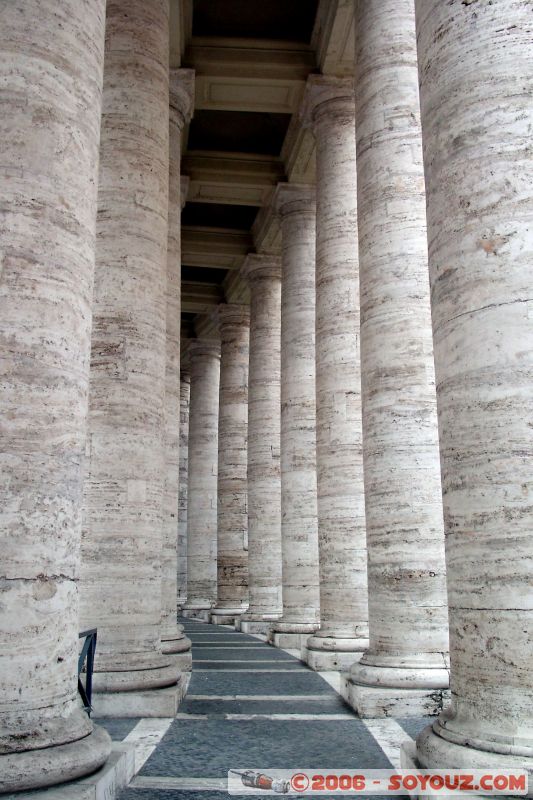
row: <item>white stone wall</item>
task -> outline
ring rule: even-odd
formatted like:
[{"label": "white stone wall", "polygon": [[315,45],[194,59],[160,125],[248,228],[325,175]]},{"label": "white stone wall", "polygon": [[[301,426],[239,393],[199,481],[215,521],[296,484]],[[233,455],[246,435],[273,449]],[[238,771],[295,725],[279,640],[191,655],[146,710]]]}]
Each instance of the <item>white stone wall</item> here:
[{"label": "white stone wall", "polygon": [[355,76],[361,323],[362,404],[368,564],[370,649],[352,672],[355,682],[396,686],[400,680],[414,688],[445,686],[448,644],[444,546],[435,387],[428,277],[424,180],[418,92],[417,56],[413,0],[356,1],[355,8]]},{"label": "white stone wall", "polygon": [[279,184],[276,195],[276,208],[281,217],[282,241],[281,341],[281,485],[283,584],[283,618],[275,629],[287,631],[296,624],[299,632],[317,627],[319,620],[318,542],[316,476],[315,317],[315,262],[316,212],[314,187]]},{"label": "white stone wall", "polygon": [[95,689],[109,691],[168,685],[178,674],[161,652],[161,557],[163,524],[165,363],[166,359],[166,291],[169,160],[168,0],[110,0],[107,5],[106,39],[93,319],[87,476],[86,480],[81,603],[81,625],[85,628],[98,627]]},{"label": "white stone wall", "polygon": [[336,668],[349,666],[355,658],[351,653],[365,649],[368,645],[367,563],[362,448],[359,281],[356,182],[355,104],[352,81],[313,75],[308,80],[302,113],[305,124],[313,128],[317,150],[316,338],[317,462],[318,522],[320,557],[320,631],[307,642],[310,649],[338,651],[338,655],[309,657],[310,666]]},{"label": "white stone wall", "polygon": [[80,707],[77,696],[78,604],[82,493],[90,351],[91,305],[94,272],[96,201],[104,41],[105,3],[100,0],[53,2],[49,0],[11,0],[0,9],[0,137],[1,141],[0,286],[0,650],[0,792],[35,788],[91,773],[104,762],[111,748],[108,735],[96,729]]},{"label": "white stone wall", "polygon": [[440,435],[449,602],[452,709],[420,737],[418,752],[423,764],[460,767],[486,764],[533,769],[533,544],[532,527],[533,309],[532,276],[533,254],[532,68],[531,3],[516,0],[466,4],[429,2],[416,2],[424,153],[428,198],[428,239]]},{"label": "white stone wall", "polygon": [[188,498],[187,493],[188,471],[189,408],[190,404],[190,374],[184,371],[182,366],[180,385],[180,430],[179,453],[179,498],[178,521],[177,570],[177,588],[178,604],[183,606],[187,597],[187,508]]},{"label": "white stone wall", "polygon": [[224,614],[224,610],[244,611],[248,603],[248,551],[247,483],[248,417],[248,383],[250,312],[248,307],[237,304],[223,304],[217,308],[218,323],[221,340],[221,361],[219,407],[218,488],[217,545],[217,600],[216,613]]},{"label": "white stone wall", "polygon": [[191,381],[190,400],[188,461],[187,556],[187,602],[185,607],[187,611],[208,609],[216,602],[217,592],[217,484],[218,462],[218,414],[220,367],[220,343],[214,340],[191,340],[189,348]]},{"label": "white stone wall", "polygon": [[271,619],[281,615],[282,606],[281,589],[281,496],[279,455],[280,437],[280,363],[281,267],[279,257],[253,254],[248,256],[244,266],[244,273],[250,285],[251,295],[250,318],[250,346],[248,408],[248,525],[249,589],[249,610],[241,619],[248,621]]},{"label": "white stone wall", "polygon": [[163,651],[168,652],[173,650],[180,635],[177,628],[177,603],[178,597],[177,574],[178,542],[179,471],[180,367],[181,291],[181,223],[182,195],[180,169],[181,163],[182,129],[190,119],[192,109],[194,73],[190,70],[173,70],[171,76],[169,120],[169,183],[166,309],[165,425],[164,430],[165,470],[162,560],[162,629]]}]

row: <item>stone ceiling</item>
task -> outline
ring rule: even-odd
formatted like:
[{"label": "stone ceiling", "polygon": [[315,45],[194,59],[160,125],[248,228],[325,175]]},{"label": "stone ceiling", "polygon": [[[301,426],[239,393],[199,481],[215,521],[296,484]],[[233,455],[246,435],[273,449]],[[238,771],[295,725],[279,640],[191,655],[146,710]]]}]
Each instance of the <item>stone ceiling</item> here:
[{"label": "stone ceiling", "polygon": [[237,273],[247,253],[259,249],[263,252],[279,250],[279,229],[269,210],[269,200],[278,181],[314,183],[314,143],[311,133],[301,127],[297,115],[307,76],[314,71],[342,77],[353,73],[353,0],[171,0],[171,68],[187,67],[196,70],[194,117],[183,139],[182,173],[190,179],[182,220],[182,322],[184,335],[206,335],[210,327],[209,312],[221,301],[247,300],[247,290]]}]

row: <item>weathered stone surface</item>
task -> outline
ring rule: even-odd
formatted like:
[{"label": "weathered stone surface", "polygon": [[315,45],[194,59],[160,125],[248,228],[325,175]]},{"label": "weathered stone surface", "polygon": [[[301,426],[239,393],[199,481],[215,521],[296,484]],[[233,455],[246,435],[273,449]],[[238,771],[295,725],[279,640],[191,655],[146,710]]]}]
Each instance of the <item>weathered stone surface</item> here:
[{"label": "weathered stone surface", "polygon": [[361,341],[364,465],[368,562],[370,648],[352,670],[352,680],[359,685],[433,689],[447,686],[447,617],[442,508],[427,259],[424,181],[419,107],[415,25],[413,0],[384,0],[380,2],[357,0],[355,7],[356,53],[355,61],[358,211],[361,308]]},{"label": "weathered stone surface", "polygon": [[182,366],[180,380],[180,430],[179,453],[179,494],[178,527],[177,579],[177,590],[178,606],[183,606],[187,598],[187,505],[188,457],[189,419],[190,393],[190,375]]},{"label": "weathered stone surface", "polygon": [[148,5],[141,0],[108,0],[107,7],[106,40],[97,235],[89,417],[88,466],[85,489],[81,607],[82,627],[98,627],[95,685],[96,692],[122,692],[166,686],[177,680],[177,671],[161,650],[161,553],[163,520],[164,452],[163,446],[165,385],[169,100],[168,52],[168,0],[156,0]]},{"label": "weathered stone surface", "polygon": [[353,81],[313,75],[308,80],[302,113],[304,123],[313,128],[317,146],[316,351],[318,533],[320,560],[320,631],[308,640],[305,656],[308,664],[315,669],[346,669],[357,660],[356,653],[368,648],[368,617],[367,566],[362,446],[359,281],[357,222],[355,116]]},{"label": "weathered stone surface", "polygon": [[94,269],[96,202],[105,18],[104,0],[67,0],[59,6],[50,0],[13,0],[0,8],[0,113],[2,198],[0,217],[0,380],[1,390],[0,503],[0,793],[47,786],[87,774],[104,763],[111,749],[108,734],[94,727],[80,706],[77,694],[78,603],[82,491],[90,352],[91,303]]},{"label": "weathered stone surface", "polygon": [[209,611],[217,600],[217,484],[218,462],[218,416],[220,369],[220,343],[215,340],[192,340],[189,346],[191,379],[190,402],[188,464],[187,557],[187,601],[183,611],[184,616],[198,616],[206,621],[209,619]]},{"label": "weathered stone surface", "polygon": [[241,630],[245,632],[267,632],[270,621],[281,616],[282,607],[281,588],[281,494],[279,452],[280,442],[280,329],[281,307],[281,266],[279,256],[249,254],[244,265],[243,273],[249,282],[251,291],[250,322],[250,351],[248,391],[248,543],[249,575],[249,609],[240,619]]},{"label": "weathered stone surface", "polygon": [[165,453],[165,475],[163,521],[162,568],[162,648],[164,653],[178,652],[182,647],[183,632],[177,625],[178,588],[177,583],[179,477],[180,363],[181,291],[181,226],[182,192],[180,170],[182,129],[192,116],[194,74],[193,70],[171,70],[169,122],[169,186],[166,306],[166,350],[164,443]]},{"label": "weathered stone surface", "polygon": [[248,382],[250,315],[249,307],[237,304],[225,304],[218,307],[217,312],[221,343],[221,360],[219,408],[217,551],[217,603],[212,612],[214,623],[219,616],[228,624],[245,611],[248,605],[248,550],[247,484],[248,404]]},{"label": "weathered stone surface", "polygon": [[319,599],[316,452],[315,348],[315,254],[316,218],[315,191],[313,187],[279,184],[275,196],[275,207],[281,218],[282,240],[281,339],[281,516],[282,543],[283,617],[273,625],[274,643],[280,644],[281,639],[276,640],[276,633],[294,634],[294,645],[299,647],[302,633],[315,631],[319,623]]},{"label": "weathered stone surface", "polygon": [[532,113],[531,4],[521,1],[464,4],[446,3],[416,2],[422,118],[428,201],[429,256],[441,449],[450,623],[452,709],[418,738],[418,756],[422,764],[454,767],[473,766],[527,767],[533,773],[533,623],[532,450],[533,302],[532,297],[533,223],[531,139]]}]

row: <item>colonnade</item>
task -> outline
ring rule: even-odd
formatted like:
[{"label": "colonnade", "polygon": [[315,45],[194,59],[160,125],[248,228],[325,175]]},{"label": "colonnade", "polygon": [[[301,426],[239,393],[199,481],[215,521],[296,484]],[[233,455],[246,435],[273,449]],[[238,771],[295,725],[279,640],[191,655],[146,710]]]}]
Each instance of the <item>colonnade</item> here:
[{"label": "colonnade", "polygon": [[[169,0],[107,0],[70,0],[14,0],[1,11],[0,58],[4,167],[0,167],[4,200],[0,224],[0,330],[2,378],[0,692],[0,791],[38,788],[88,774],[107,760],[110,738],[82,712],[75,695],[79,629],[99,628],[95,681],[97,714],[170,717],[179,706],[190,645],[177,621],[178,598],[184,614],[268,635],[274,645],[301,649],[301,656],[315,670],[343,670],[343,694],[361,716],[439,715],[418,737],[416,758],[424,767],[526,767],[533,772],[533,541],[531,526],[532,297],[531,31],[526,0],[442,3],[438,0],[355,0],[355,94],[350,80],[311,75],[300,112],[316,141],[316,185],[279,184],[271,203],[281,228],[282,252],[249,253],[241,271],[250,288],[250,307],[230,303],[217,310],[218,337],[192,340],[180,372],[180,134],[193,110],[193,72],[168,69]],[[39,30],[39,54],[28,30]]]}]

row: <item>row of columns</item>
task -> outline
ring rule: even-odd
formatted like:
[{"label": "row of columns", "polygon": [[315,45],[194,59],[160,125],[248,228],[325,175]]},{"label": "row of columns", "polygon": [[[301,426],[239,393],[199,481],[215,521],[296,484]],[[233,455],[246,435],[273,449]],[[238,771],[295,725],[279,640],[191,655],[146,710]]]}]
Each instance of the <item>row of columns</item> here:
[{"label": "row of columns", "polygon": [[[531,714],[532,608],[525,587],[533,553],[525,540],[530,484],[520,480],[526,444],[524,380],[531,385],[531,330],[523,266],[531,255],[528,212],[516,212],[517,224],[509,231],[483,189],[473,200],[472,168],[501,141],[487,119],[485,143],[457,138],[483,117],[482,75],[470,76],[471,103],[463,109],[461,62],[472,26],[487,30],[474,50],[477,65],[488,42],[501,39],[495,8],[420,3],[416,23],[412,2],[356,3],[355,97],[350,81],[313,76],[308,81],[301,118],[314,132],[317,149],[317,188],[280,185],[272,200],[282,228],[282,256],[250,255],[243,270],[251,289],[248,437],[248,557],[250,609],[235,620],[241,630],[268,633],[274,645],[302,648],[302,657],[315,669],[349,669],[342,693],[362,716],[441,714],[418,738],[417,763],[426,767],[532,766]],[[518,58],[520,78],[512,77],[503,43],[497,61],[509,108],[494,101],[492,112],[510,135],[504,172],[494,179],[495,163],[487,158],[480,183],[508,204],[524,200],[524,110],[511,94],[530,68]],[[507,30],[518,50],[524,42],[524,4],[512,3],[514,18]],[[448,691],[450,668],[448,617],[451,649],[451,704]],[[480,213],[483,231],[470,230]],[[507,581],[498,590],[493,582],[497,576]],[[219,505],[226,492],[219,481]],[[446,69],[455,92],[447,90]],[[445,95],[450,111],[441,112]]]},{"label": "row of columns", "polygon": [[[531,58],[527,0],[480,2],[424,0],[410,0],[355,0],[355,99],[346,83],[311,77],[307,119],[317,140],[316,214],[309,188],[280,187],[275,200],[283,231],[283,256],[250,255],[244,268],[251,287],[248,392],[247,502],[243,482],[245,351],[242,316],[237,333],[220,320],[227,362],[220,380],[220,343],[200,341],[192,347],[188,507],[188,599],[192,612],[241,610],[245,603],[245,516],[248,523],[249,608],[238,621],[243,630],[271,630],[277,644],[300,642],[314,668],[352,663],[345,696],[364,715],[438,711],[448,682],[447,618],[450,626],[451,706],[417,738],[417,761],[426,767],[533,767],[533,633],[530,436],[533,329],[531,325]],[[0,63],[6,112],[0,119],[3,146],[0,299],[2,410],[0,685],[0,791],[38,788],[91,773],[109,756],[110,738],[83,713],[75,692],[79,628],[99,627],[95,684],[99,713],[166,716],[175,712],[182,687],[180,654],[188,648],[176,619],[179,498],[178,381],[179,133],[191,110],[190,73],[181,70],[171,91],[168,60],[168,0],[107,0],[76,1],[16,0],[1,10]],[[229,449],[219,456],[218,437],[224,436]],[[39,51],[27,31],[39,31]],[[222,563],[217,577],[217,530]]]},{"label": "row of columns", "polygon": [[177,624],[177,557],[179,477],[181,132],[192,113],[192,71],[169,71],[169,0],[103,0],[13,1],[1,8],[0,67],[3,208],[0,217],[0,371],[2,383],[0,642],[0,792],[36,789],[90,774],[105,762],[111,749],[110,737],[83,711],[77,690],[78,633],[85,629],[98,629],[92,716],[173,716],[185,688],[181,670],[190,668],[190,644]]}]

